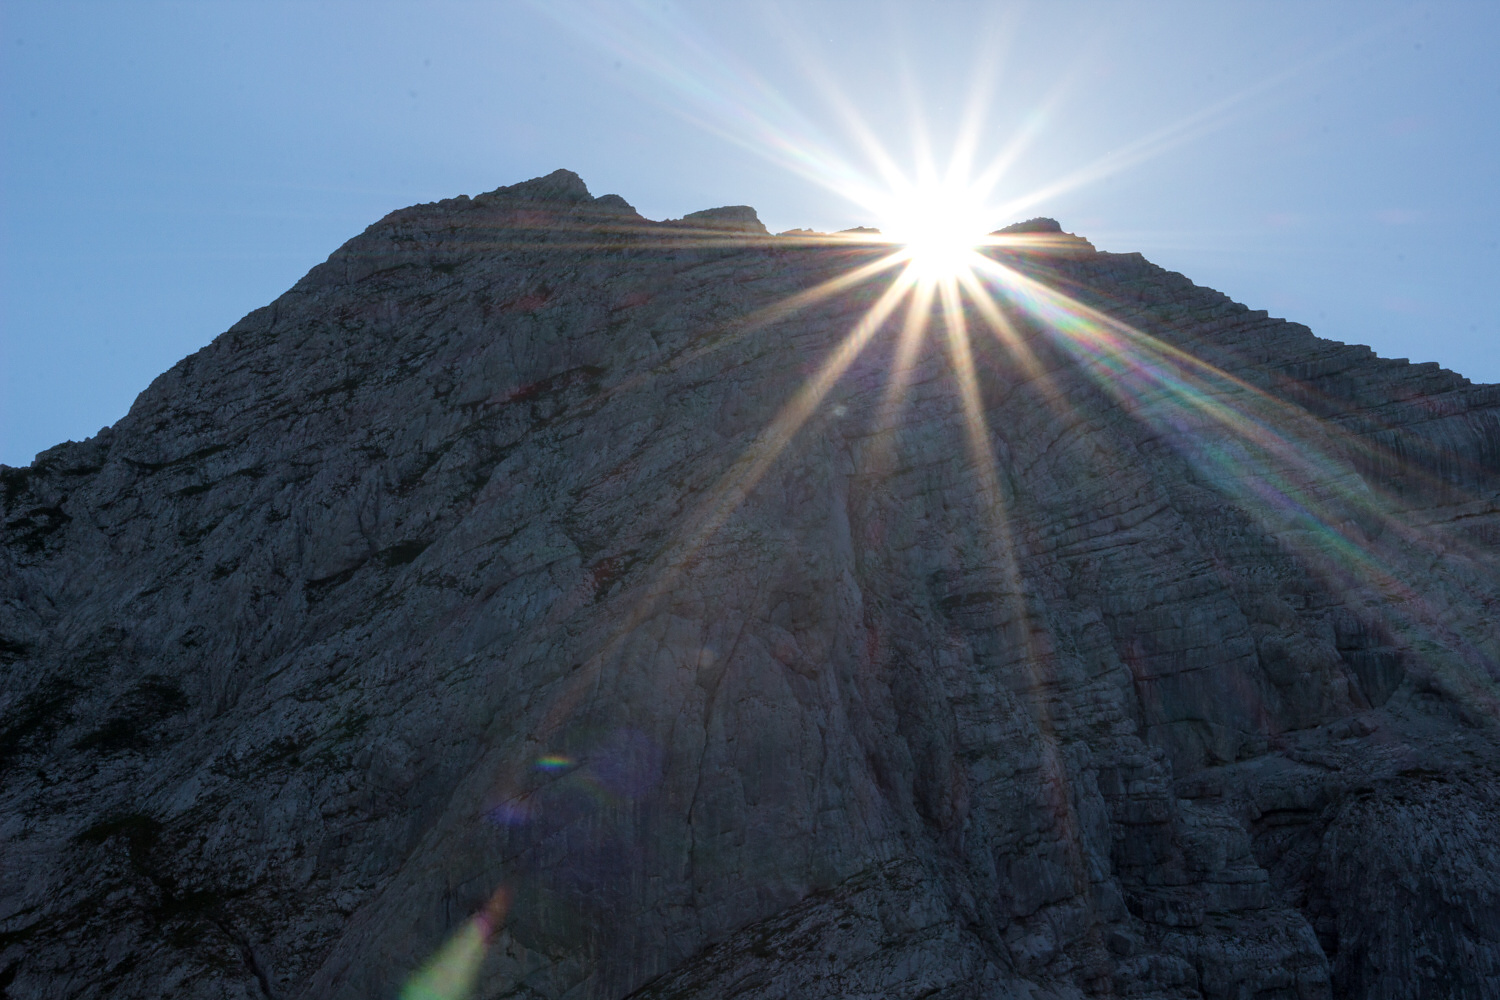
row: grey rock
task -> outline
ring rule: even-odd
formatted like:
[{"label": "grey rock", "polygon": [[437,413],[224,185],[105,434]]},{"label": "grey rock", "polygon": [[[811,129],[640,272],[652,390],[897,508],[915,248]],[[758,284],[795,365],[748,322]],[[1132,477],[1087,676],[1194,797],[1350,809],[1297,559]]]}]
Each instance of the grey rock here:
[{"label": "grey rock", "polygon": [[1050,233],[1059,234],[1063,232],[1060,223],[1053,219],[1044,217],[1037,217],[1032,219],[1008,225],[996,231],[993,235],[1029,234],[1036,233]]},{"label": "grey rock", "polygon": [[760,221],[756,212],[752,207],[740,205],[720,207],[690,213],[681,220],[683,224],[702,229],[751,234],[768,235],[768,231]]},{"label": "grey rock", "polygon": [[8,997],[387,997],[502,885],[513,904],[479,974],[479,998],[1500,996],[1496,692],[1500,582],[1500,389],[1316,337],[1130,255],[1045,240],[989,251],[1010,273],[1063,291],[1078,303],[1070,316],[1006,298],[1003,338],[972,316],[975,397],[989,434],[972,438],[961,379],[937,334],[916,355],[897,408],[889,405],[896,329],[876,336],[779,451],[778,424],[889,278],[812,301],[794,298],[886,249],[768,238],[750,209],[720,209],[658,224],[564,170],[520,185],[394,212],[149,387],[118,425],[0,472],[0,985]]},{"label": "grey rock", "polygon": [[1096,251],[1093,245],[1087,240],[1074,234],[1063,232],[1059,223],[1052,218],[1038,217],[1027,221],[1011,224],[991,233],[989,236],[1002,238],[1002,244],[1014,250],[1025,249],[1046,254],[1050,257],[1075,256],[1092,257]]}]

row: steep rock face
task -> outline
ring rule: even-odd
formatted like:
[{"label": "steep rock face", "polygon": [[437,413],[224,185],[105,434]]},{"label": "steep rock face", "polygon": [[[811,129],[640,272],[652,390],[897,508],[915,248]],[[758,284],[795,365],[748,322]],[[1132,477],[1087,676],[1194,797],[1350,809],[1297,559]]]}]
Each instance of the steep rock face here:
[{"label": "steep rock face", "polygon": [[1495,996],[1500,974],[1496,706],[1500,389],[1316,338],[1130,255],[1052,250],[1033,224],[986,253],[1004,266],[995,335],[971,306],[967,354],[941,326],[904,354],[896,313],[835,379],[820,376],[900,269],[838,283],[890,251],[877,244],[772,237],[741,207],[655,224],[564,171],[506,189],[395,212],[150,387],[117,426],[2,471],[0,984],[8,997],[386,997],[500,886],[512,908],[479,973],[479,997]]}]

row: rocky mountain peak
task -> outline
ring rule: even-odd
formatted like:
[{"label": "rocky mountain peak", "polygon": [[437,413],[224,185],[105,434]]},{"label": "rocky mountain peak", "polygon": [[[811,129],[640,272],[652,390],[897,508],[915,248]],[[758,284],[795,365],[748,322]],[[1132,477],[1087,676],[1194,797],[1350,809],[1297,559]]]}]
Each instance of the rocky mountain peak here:
[{"label": "rocky mountain peak", "polygon": [[1042,217],[1037,217],[1032,219],[1012,224],[1002,228],[992,235],[1028,234],[1033,233],[1062,233],[1061,225],[1054,219]]},{"label": "rocky mountain peak", "polygon": [[116,426],[0,473],[0,986],[5,997],[345,999],[398,996],[417,970],[475,984],[474,998],[835,998],[1492,996],[1500,975],[1500,738],[1496,727],[1500,653],[1500,388],[1327,340],[1129,254],[1099,252],[1045,219],[988,246],[987,295],[950,326],[863,240],[769,239],[752,209],[736,205],[656,223],[560,170],[517,185],[389,213],[286,291],[159,376]]},{"label": "rocky mountain peak", "polygon": [[759,219],[755,210],[749,206],[740,205],[715,208],[690,213],[683,218],[682,222],[701,228],[761,235],[768,235],[768,231]]},{"label": "rocky mountain peak", "polygon": [[584,202],[593,200],[585,183],[579,175],[570,170],[558,169],[549,174],[513,185],[499,188],[489,194],[510,198],[568,203]]}]

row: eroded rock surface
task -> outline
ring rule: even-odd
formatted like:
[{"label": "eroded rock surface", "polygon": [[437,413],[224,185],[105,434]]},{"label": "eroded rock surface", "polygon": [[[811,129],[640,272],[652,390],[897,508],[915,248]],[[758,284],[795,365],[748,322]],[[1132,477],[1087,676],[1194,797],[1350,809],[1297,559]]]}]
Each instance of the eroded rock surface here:
[{"label": "eroded rock surface", "polygon": [[1084,241],[995,247],[1000,330],[970,309],[971,378],[939,321],[902,368],[899,310],[821,397],[806,390],[900,269],[819,298],[802,293],[882,257],[890,247],[767,236],[750,209],[719,209],[658,225],[564,171],[507,189],[394,212],[151,386],[117,426],[1,473],[5,519],[0,554],[0,996],[358,998],[396,996],[404,979],[501,885],[514,902],[478,980],[481,998],[1479,997],[1500,995],[1500,865],[1495,683],[1500,650],[1500,388],[1320,339],[1128,254],[1097,253]]}]

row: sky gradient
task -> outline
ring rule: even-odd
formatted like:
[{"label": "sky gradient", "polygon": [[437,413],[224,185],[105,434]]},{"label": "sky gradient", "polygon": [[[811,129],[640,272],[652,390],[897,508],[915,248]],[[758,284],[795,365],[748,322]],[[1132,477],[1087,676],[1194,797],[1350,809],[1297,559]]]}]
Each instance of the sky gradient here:
[{"label": "sky gradient", "polygon": [[620,193],[647,217],[665,218],[724,204],[752,204],[771,230],[880,224],[843,194],[853,173],[875,177],[871,140],[906,169],[929,155],[941,169],[960,135],[972,137],[979,164],[1028,137],[996,191],[1000,203],[1043,191],[1015,216],[1050,215],[1107,251],[1139,251],[1163,266],[1337,340],[1369,344],[1384,356],[1437,361],[1477,381],[1500,381],[1500,317],[1494,302],[1500,245],[1500,4],[1248,3],[631,3],[0,3],[0,464],[25,465],[37,451],[117,421],[154,377],[284,290],[351,236],[396,207],[504,186],[567,166],[599,193]]}]

